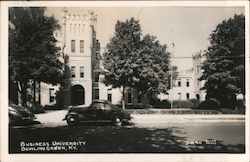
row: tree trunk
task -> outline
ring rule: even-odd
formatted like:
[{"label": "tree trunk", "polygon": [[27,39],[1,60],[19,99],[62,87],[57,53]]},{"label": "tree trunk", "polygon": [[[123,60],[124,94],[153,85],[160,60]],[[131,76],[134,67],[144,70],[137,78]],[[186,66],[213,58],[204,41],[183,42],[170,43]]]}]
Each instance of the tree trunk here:
[{"label": "tree trunk", "polygon": [[33,104],[37,103],[36,102],[36,80],[34,78],[33,83]]},{"label": "tree trunk", "polygon": [[23,81],[25,82],[19,82],[21,89],[20,88],[21,94],[20,92],[22,101],[22,106],[27,107],[27,82]]},{"label": "tree trunk", "polygon": [[41,104],[41,84],[42,83],[38,82],[38,97],[39,95],[38,99],[38,103]]},{"label": "tree trunk", "polygon": [[122,109],[125,109],[125,88],[126,87],[122,86]]}]

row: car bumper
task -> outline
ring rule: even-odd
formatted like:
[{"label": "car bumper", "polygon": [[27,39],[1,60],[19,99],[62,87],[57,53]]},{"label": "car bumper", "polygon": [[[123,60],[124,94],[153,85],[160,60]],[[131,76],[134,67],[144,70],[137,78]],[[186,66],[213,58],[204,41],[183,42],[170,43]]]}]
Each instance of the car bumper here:
[{"label": "car bumper", "polygon": [[123,125],[134,125],[134,118],[132,117],[129,119],[123,119],[122,123],[123,121]]},{"label": "car bumper", "polygon": [[26,121],[29,120],[34,120],[38,118],[35,116],[32,117],[22,117],[22,120]]}]

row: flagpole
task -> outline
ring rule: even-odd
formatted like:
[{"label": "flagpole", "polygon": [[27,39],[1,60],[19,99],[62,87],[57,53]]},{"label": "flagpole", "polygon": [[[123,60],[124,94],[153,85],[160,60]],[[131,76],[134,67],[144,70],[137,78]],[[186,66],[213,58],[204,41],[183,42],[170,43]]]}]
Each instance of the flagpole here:
[{"label": "flagpole", "polygon": [[173,36],[174,38],[174,32],[173,34],[174,31],[173,30],[171,31],[172,35],[172,46],[171,61],[171,65],[170,63],[171,67],[171,81],[170,85],[171,93],[171,109],[173,109],[173,62],[174,52],[174,48],[175,46]]}]

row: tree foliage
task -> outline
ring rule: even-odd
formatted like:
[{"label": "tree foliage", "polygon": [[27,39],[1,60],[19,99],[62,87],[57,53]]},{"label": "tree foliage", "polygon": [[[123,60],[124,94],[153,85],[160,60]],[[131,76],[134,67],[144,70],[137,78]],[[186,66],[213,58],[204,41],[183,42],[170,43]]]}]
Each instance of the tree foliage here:
[{"label": "tree foliage", "polygon": [[202,67],[205,70],[201,78],[201,79],[206,81],[204,88],[207,92],[207,98],[215,98],[219,100],[224,107],[233,106],[233,102],[230,102],[235,100],[237,94],[241,93],[245,96],[245,19],[244,15],[234,15],[234,17],[224,21],[217,25],[216,29],[212,33],[209,39],[211,44],[205,54],[206,58],[207,58]]},{"label": "tree foliage", "polygon": [[[154,93],[166,92],[169,88],[170,74],[170,54],[167,50],[166,45],[161,45],[159,41],[155,37],[148,34],[142,37],[142,33],[139,21],[132,18],[123,22],[118,21],[115,27],[115,33],[108,44],[106,52],[104,54],[104,77],[105,75],[104,83],[107,85],[111,85],[115,88],[120,87],[130,87],[147,94]],[[175,76],[177,75],[175,72]]]},{"label": "tree foliage", "polygon": [[15,82],[19,85],[22,98],[24,106],[26,103],[26,94],[27,84],[30,79],[35,81],[48,83],[52,84],[56,84],[61,82],[63,74],[62,68],[62,64],[58,58],[60,49],[56,45],[56,40],[53,35],[54,31],[59,28],[58,22],[52,17],[47,17],[44,13],[46,8],[28,7],[23,8],[19,7],[9,8],[9,71],[10,81]]}]

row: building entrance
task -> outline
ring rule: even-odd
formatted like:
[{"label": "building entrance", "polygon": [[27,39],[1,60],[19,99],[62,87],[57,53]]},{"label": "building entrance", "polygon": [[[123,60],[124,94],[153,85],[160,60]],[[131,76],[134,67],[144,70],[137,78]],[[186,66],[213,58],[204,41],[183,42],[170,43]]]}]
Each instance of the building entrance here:
[{"label": "building entrance", "polygon": [[80,105],[85,104],[85,92],[84,88],[80,85],[74,85],[73,87],[72,85],[71,92],[71,105]]}]

